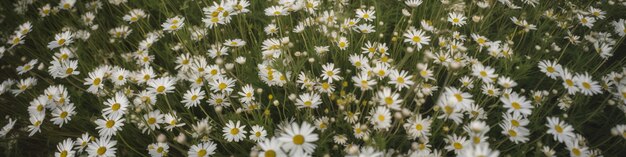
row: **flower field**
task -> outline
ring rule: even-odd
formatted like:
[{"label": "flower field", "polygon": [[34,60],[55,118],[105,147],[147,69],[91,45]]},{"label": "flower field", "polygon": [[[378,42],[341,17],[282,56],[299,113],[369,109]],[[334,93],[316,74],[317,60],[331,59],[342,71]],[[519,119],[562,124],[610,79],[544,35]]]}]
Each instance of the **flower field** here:
[{"label": "flower field", "polygon": [[455,156],[466,157],[529,156],[570,156],[574,157],[625,156],[626,147],[626,0],[257,0],[11,0],[0,2],[0,101],[0,156],[106,157],[111,156],[241,156],[264,157],[304,156],[413,157]]}]

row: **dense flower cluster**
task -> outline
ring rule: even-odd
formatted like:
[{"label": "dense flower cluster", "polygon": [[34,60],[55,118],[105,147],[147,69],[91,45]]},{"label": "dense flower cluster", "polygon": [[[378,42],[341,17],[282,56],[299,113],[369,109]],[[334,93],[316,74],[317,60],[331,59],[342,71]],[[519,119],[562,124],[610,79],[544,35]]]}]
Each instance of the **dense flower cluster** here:
[{"label": "dense flower cluster", "polygon": [[41,145],[54,151],[55,156],[247,156],[458,156],[467,157],[511,155],[556,156],[615,156],[626,153],[626,57],[623,44],[626,34],[626,20],[619,16],[626,7],[624,0],[588,1],[493,0],[395,0],[373,1],[323,0],[222,0],[149,1],[133,0],[56,0],[52,2],[20,0],[2,9],[0,57],[2,73],[0,87],[1,123],[0,138],[8,156],[51,156],[52,152],[37,154],[28,150]]}]

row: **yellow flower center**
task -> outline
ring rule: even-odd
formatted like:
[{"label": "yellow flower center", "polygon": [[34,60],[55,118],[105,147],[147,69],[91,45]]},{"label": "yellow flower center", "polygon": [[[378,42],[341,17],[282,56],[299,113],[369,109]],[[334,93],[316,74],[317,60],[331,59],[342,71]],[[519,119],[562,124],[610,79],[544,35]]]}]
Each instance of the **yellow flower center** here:
[{"label": "yellow flower center", "polygon": [[420,124],[416,124],[415,129],[419,131],[422,131],[423,130],[423,126]]},{"label": "yellow flower center", "polygon": [[379,70],[378,73],[379,76],[383,76],[387,73],[383,70]]},{"label": "yellow flower center", "polygon": [[394,101],[393,100],[391,97],[385,97],[385,99],[384,100],[387,105],[389,105],[393,104]]},{"label": "yellow flower center", "polygon": [[66,39],[60,39],[57,41],[58,45],[63,45],[65,43]]},{"label": "yellow flower center", "polygon": [[332,71],[328,71],[327,70],[326,75],[331,76],[335,75],[334,74],[334,72]]},{"label": "yellow flower center", "polygon": [[462,102],[463,100],[463,98],[461,94],[457,93],[455,94],[454,95],[454,96],[458,102]]},{"label": "yellow flower center", "polygon": [[587,82],[583,82],[582,84],[585,89],[591,89],[591,85]]},{"label": "yellow flower center", "polygon": [[293,140],[294,144],[298,145],[302,145],[305,141],[304,136],[297,134],[299,135],[295,135],[293,138]]},{"label": "yellow flower center", "polygon": [[572,153],[576,156],[580,156],[581,155],[581,151],[577,148],[573,148],[572,151]]},{"label": "yellow flower center", "polygon": [[107,150],[107,148],[105,147],[99,147],[97,150],[97,154],[100,155],[104,155],[104,154]]},{"label": "yellow flower center", "polygon": [[21,40],[19,37],[15,37],[14,39],[13,37],[13,45],[17,45]]},{"label": "yellow flower center", "polygon": [[267,150],[266,152],[265,150],[264,156],[267,157],[276,157],[276,152],[273,150]]},{"label": "yellow flower center", "polygon": [[511,120],[511,124],[516,127],[519,127],[520,125],[520,123],[516,120]]},{"label": "yellow flower center", "polygon": [[517,102],[512,102],[511,105],[514,109],[518,110],[521,109],[521,105]]},{"label": "yellow flower center", "polygon": [[513,137],[516,137],[517,136],[517,132],[515,130],[511,129],[509,130],[508,131],[509,135]]},{"label": "yellow flower center", "polygon": [[239,133],[239,129],[237,128],[233,128],[230,130],[230,134],[235,135],[237,135]]},{"label": "yellow flower center", "polygon": [[68,116],[68,112],[64,111],[58,116],[63,119],[64,119]]},{"label": "yellow flower center", "polygon": [[450,114],[454,112],[454,108],[450,106],[445,106],[444,109],[447,114]]},{"label": "yellow flower center", "polygon": [[117,103],[114,103],[111,107],[112,111],[116,111],[120,109],[121,108],[121,104]]},{"label": "yellow flower center", "polygon": [[64,150],[60,153],[60,157],[67,157],[68,153],[66,150]]},{"label": "yellow flower center", "polygon": [[385,116],[383,115],[379,115],[378,118],[379,121],[384,121],[385,120]]},{"label": "yellow flower center", "polygon": [[413,42],[417,43],[421,42],[421,38],[418,36],[414,36],[412,39]]},{"label": "yellow flower center", "polygon": [[227,84],[225,83],[220,83],[218,86],[219,89],[222,90],[226,89],[227,88]]},{"label": "yellow flower center", "polygon": [[563,133],[564,130],[563,129],[561,126],[557,124],[556,126],[555,124],[555,131],[558,133]]},{"label": "yellow flower center", "polygon": [[405,83],[405,81],[403,77],[398,77],[397,80],[397,82],[403,84],[401,83]]},{"label": "yellow flower center", "polygon": [[161,93],[165,91],[165,87],[163,86],[158,86],[156,90],[158,93]]},{"label": "yellow flower center", "polygon": [[322,88],[325,89],[329,89],[330,88],[330,84],[326,82],[322,83]]},{"label": "yellow flower center", "polygon": [[113,120],[108,120],[105,125],[107,128],[111,128],[115,125],[115,121]]},{"label": "yellow flower center", "polygon": [[476,144],[480,143],[481,142],[481,138],[478,136],[474,136],[473,138],[473,142]]},{"label": "yellow flower center", "polygon": [[73,73],[74,69],[72,68],[67,68],[66,70],[66,74],[68,74],[68,75]]},{"label": "yellow flower center", "polygon": [[485,71],[480,71],[480,76],[485,77],[487,76],[487,72]]},{"label": "yellow flower center", "polygon": [[208,152],[204,149],[202,149],[198,151],[197,154],[198,157],[202,157],[206,155],[207,153]]},{"label": "yellow flower center", "polygon": [[481,38],[480,38],[477,40],[479,44],[483,44],[487,41],[485,39]]},{"label": "yellow flower center", "polygon": [[457,142],[456,141],[453,145],[454,148],[458,150],[462,149],[463,147],[463,145],[461,143]]},{"label": "yellow flower center", "polygon": [[156,118],[152,117],[150,117],[147,122],[150,124],[155,124],[156,122]]},{"label": "yellow flower center", "polygon": [[95,78],[93,81],[93,85],[96,85],[97,86],[98,84],[99,86],[102,80],[99,78]]}]

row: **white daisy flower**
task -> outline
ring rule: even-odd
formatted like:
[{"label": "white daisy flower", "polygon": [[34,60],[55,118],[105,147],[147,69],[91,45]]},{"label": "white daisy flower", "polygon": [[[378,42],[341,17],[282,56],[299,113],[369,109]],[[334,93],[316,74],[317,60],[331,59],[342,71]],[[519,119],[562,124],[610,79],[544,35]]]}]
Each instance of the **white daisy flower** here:
[{"label": "white daisy flower", "polygon": [[176,31],[180,29],[184,26],[184,22],[185,18],[184,17],[176,16],[171,18],[170,18],[166,20],[167,21],[160,26],[162,26],[164,31],[171,32]]},{"label": "white daisy flower", "polygon": [[187,108],[195,107],[198,106],[205,97],[205,92],[200,88],[191,88],[184,94],[183,99],[185,99],[180,102],[186,105],[184,106]]},{"label": "white daisy flower", "polygon": [[209,142],[205,142],[194,145],[192,145],[187,153],[188,156],[191,157],[207,157],[212,155],[215,154],[215,150],[217,149],[217,145],[213,142],[211,141],[207,141]]},{"label": "white daisy flower", "polygon": [[507,108],[507,112],[510,113],[519,113],[525,116],[529,116],[532,112],[531,108],[535,108],[531,105],[531,102],[526,100],[525,96],[521,96],[516,93],[511,93],[508,97],[504,96],[499,99],[503,103],[505,108]]},{"label": "white daisy flower", "polygon": [[238,142],[244,140],[245,136],[246,133],[248,133],[244,130],[246,126],[244,125],[240,125],[240,121],[238,121],[235,123],[231,120],[229,120],[229,121],[226,125],[222,130],[224,133],[224,139],[225,139],[229,142]]},{"label": "white daisy flower", "polygon": [[334,68],[334,63],[328,63],[324,65],[322,65],[323,70],[322,71],[321,77],[322,75],[322,79],[326,80],[331,83],[334,81],[342,80],[341,79],[340,75],[339,77],[340,71],[340,69],[338,68]]},{"label": "white daisy flower", "polygon": [[157,143],[155,143],[148,145],[148,153],[153,157],[160,157],[167,156],[169,151],[169,146],[167,143],[163,143],[159,142]]},{"label": "white daisy flower", "polygon": [[62,125],[69,122],[70,120],[71,122],[71,117],[76,114],[74,105],[75,104],[71,103],[67,105],[66,105],[56,108],[52,111],[52,116],[54,117],[50,120],[56,125],[60,125],[58,126],[60,127],[64,126]]},{"label": "white daisy flower", "polygon": [[391,84],[395,85],[396,89],[397,89],[400,91],[404,88],[411,88],[414,84],[413,80],[412,82],[413,77],[412,75],[408,75],[408,72],[403,70],[397,71],[399,70],[392,70],[391,74],[389,76],[390,79],[389,84]]},{"label": "white daisy flower", "polygon": [[602,92],[601,87],[598,82],[592,80],[591,76],[587,73],[586,72],[583,74],[578,74],[575,76],[574,76],[572,80],[575,82],[580,92],[585,95],[590,96],[597,94],[601,94]]},{"label": "white daisy flower", "polygon": [[233,91],[232,87],[234,86],[235,80],[224,76],[225,77],[219,77],[210,83],[211,90],[214,92],[230,93]]},{"label": "white daisy flower", "polygon": [[38,60],[36,59],[34,59],[30,61],[26,64],[22,66],[18,66],[16,69],[16,70],[18,73],[18,75],[21,75],[29,71],[35,67],[38,62]]},{"label": "white daisy flower", "polygon": [[176,81],[175,78],[167,77],[161,77],[163,78],[153,79],[152,79],[147,82],[148,86],[151,86],[147,89],[157,94],[161,94],[172,93],[175,88],[174,86]]},{"label": "white daisy flower", "polygon": [[108,106],[102,110],[104,111],[102,111],[104,115],[114,117],[119,115],[120,116],[124,115],[126,111],[129,104],[129,101],[127,97],[121,92],[117,92],[113,98],[107,99],[107,101],[103,103],[105,104],[103,105]]},{"label": "white daisy flower", "polygon": [[449,13],[449,16],[447,20],[454,26],[458,26],[460,27],[466,24],[466,19],[467,19],[464,15],[460,13],[452,12],[453,13]]},{"label": "white daisy flower", "polygon": [[145,121],[148,126],[149,127],[144,129],[144,133],[148,128],[151,130],[159,129],[161,124],[165,122],[164,120],[164,116],[161,112],[161,111],[157,109],[148,113],[143,116],[143,120]]},{"label": "white daisy flower", "polygon": [[240,101],[243,103],[250,103],[255,100],[254,93],[254,88],[249,84],[245,85],[247,86],[243,86],[241,92],[237,93],[241,96]]},{"label": "white daisy flower", "polygon": [[90,142],[87,148],[88,155],[91,157],[115,157],[117,148],[114,147],[117,143],[117,141],[113,140],[111,140],[111,136],[104,136],[99,138],[94,141]]},{"label": "white daisy flower", "polygon": [[250,132],[249,139],[250,139],[256,142],[264,141],[266,140],[267,132],[263,127],[263,126],[258,125],[254,125],[253,127],[252,125],[252,130]]},{"label": "white daisy flower", "polygon": [[366,21],[374,21],[372,20],[376,19],[375,13],[377,13],[373,10],[367,10],[361,9],[357,9],[356,12],[356,17],[362,19]]},{"label": "white daisy flower", "polygon": [[66,46],[74,42],[72,41],[73,36],[72,32],[68,31],[66,31],[55,35],[55,40],[50,42],[49,42],[47,47],[50,49],[54,49],[59,47]]},{"label": "white daisy flower", "polygon": [[118,131],[122,130],[122,126],[124,126],[125,119],[123,119],[122,115],[110,116],[104,116],[103,114],[103,119],[97,119],[95,122],[97,126],[96,128],[101,137],[105,136],[109,136],[116,135],[117,131]]},{"label": "white daisy flower", "polygon": [[555,140],[562,143],[573,140],[575,135],[573,131],[574,131],[574,128],[570,125],[561,120],[557,117],[549,117],[547,118],[548,122],[546,125],[549,129],[548,129],[547,133],[553,135],[554,139]]},{"label": "white daisy flower", "polygon": [[382,130],[389,129],[387,128],[391,127],[391,114],[388,108],[384,106],[378,106],[375,110],[371,110],[370,113],[370,123],[375,126],[374,127],[375,129]]},{"label": "white daisy flower", "polygon": [[304,93],[300,95],[299,98],[296,102],[296,106],[299,108],[311,108],[313,109],[318,108],[319,105],[322,104],[320,95],[316,93]]},{"label": "white daisy flower", "polygon": [[170,131],[174,128],[179,127],[181,127],[187,124],[183,123],[181,123],[181,121],[180,117],[177,117],[176,112],[171,112],[173,113],[169,113],[165,114],[164,120],[164,124],[165,123],[169,124],[164,128],[169,131]]},{"label": "white daisy flower", "polygon": [[408,122],[403,125],[408,135],[409,135],[415,139],[417,139],[421,137],[428,136],[430,135],[430,129],[431,121],[430,117],[424,118],[421,117],[423,116],[418,114],[411,118]]},{"label": "white daisy flower", "polygon": [[29,136],[33,136],[36,133],[41,132],[40,128],[44,120],[45,116],[45,114],[31,114],[29,120],[31,124],[27,127],[29,132],[30,132]]},{"label": "white daisy flower", "polygon": [[410,43],[412,45],[416,46],[419,51],[421,49],[423,45],[429,45],[430,39],[430,37],[425,35],[425,33],[421,30],[417,30],[413,29],[409,31],[404,33],[403,36],[405,37],[404,42]]},{"label": "white daisy flower", "polygon": [[394,92],[392,92],[390,88],[386,87],[381,91],[378,91],[377,94],[378,101],[379,105],[383,105],[391,109],[396,110],[400,110],[401,106],[400,105],[403,101],[398,93]]},{"label": "white daisy flower", "polygon": [[278,138],[273,137],[272,138],[262,141],[258,142],[258,144],[261,149],[258,155],[260,156],[258,157],[287,157],[287,155],[281,148],[282,142],[277,139]]},{"label": "white daisy flower", "polygon": [[73,148],[74,141],[68,138],[69,139],[64,140],[57,145],[57,152],[55,152],[55,156],[58,157],[74,157],[76,152],[72,150]]}]

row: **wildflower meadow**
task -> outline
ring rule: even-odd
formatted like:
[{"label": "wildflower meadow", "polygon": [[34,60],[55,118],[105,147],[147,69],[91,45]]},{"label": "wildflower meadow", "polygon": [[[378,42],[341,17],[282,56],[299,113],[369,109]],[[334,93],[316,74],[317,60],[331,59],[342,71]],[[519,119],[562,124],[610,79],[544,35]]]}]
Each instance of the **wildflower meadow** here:
[{"label": "wildflower meadow", "polygon": [[193,157],[220,156],[282,157],[288,156],[416,157],[458,156],[463,157],[532,156],[613,157],[626,155],[626,0],[1,0],[0,8],[0,156],[110,157],[115,156],[189,156]]}]

